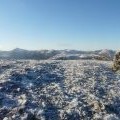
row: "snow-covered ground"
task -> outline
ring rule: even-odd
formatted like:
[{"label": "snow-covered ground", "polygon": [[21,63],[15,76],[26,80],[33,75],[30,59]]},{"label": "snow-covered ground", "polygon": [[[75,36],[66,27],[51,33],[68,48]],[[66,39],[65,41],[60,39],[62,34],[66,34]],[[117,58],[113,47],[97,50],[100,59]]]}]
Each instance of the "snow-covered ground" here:
[{"label": "snow-covered ground", "polygon": [[73,60],[61,61],[53,60],[39,61],[27,60],[29,61],[21,60],[13,61],[1,60],[0,63],[0,120],[120,120],[120,75],[119,71],[115,73],[111,70],[112,62],[99,61],[91,60]]}]

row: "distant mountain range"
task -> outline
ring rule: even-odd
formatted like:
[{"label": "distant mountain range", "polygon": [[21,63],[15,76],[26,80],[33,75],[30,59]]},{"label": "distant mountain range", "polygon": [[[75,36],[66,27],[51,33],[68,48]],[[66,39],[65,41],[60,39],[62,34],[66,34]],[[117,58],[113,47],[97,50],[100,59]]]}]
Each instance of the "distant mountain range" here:
[{"label": "distant mountain range", "polygon": [[71,50],[26,50],[18,48],[17,48],[15,49],[14,49],[10,51],[0,51],[0,59],[28,59],[41,60],[45,60],[49,59],[54,60],[72,60],[85,59],[89,59],[106,60],[113,60],[113,58],[115,54],[116,51],[112,50],[105,49],[105,50],[88,51]]}]

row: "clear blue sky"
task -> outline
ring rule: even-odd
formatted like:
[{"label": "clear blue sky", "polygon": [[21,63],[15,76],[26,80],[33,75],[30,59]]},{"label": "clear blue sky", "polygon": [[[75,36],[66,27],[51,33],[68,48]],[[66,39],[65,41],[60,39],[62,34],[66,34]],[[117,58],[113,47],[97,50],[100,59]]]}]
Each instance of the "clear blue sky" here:
[{"label": "clear blue sky", "polygon": [[30,49],[74,49],[85,50],[106,49],[120,49],[120,0],[0,0],[0,50],[7,50],[12,49],[17,47],[21,48]]}]

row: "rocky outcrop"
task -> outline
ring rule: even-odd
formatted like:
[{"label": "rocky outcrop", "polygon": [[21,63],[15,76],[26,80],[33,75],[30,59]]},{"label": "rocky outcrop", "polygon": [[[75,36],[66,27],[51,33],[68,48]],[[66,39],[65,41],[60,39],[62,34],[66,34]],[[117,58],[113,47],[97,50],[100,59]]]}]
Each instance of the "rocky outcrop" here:
[{"label": "rocky outcrop", "polygon": [[117,52],[115,55],[113,63],[113,70],[115,71],[120,70],[120,52]]}]

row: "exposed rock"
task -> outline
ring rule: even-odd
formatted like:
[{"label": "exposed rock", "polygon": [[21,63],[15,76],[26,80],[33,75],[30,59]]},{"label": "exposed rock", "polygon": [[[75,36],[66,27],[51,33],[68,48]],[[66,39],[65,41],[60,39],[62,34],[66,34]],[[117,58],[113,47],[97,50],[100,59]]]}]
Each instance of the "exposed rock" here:
[{"label": "exposed rock", "polygon": [[120,52],[117,52],[115,55],[114,59],[113,63],[114,61],[113,66],[113,70],[118,71],[116,70],[120,70]]}]

